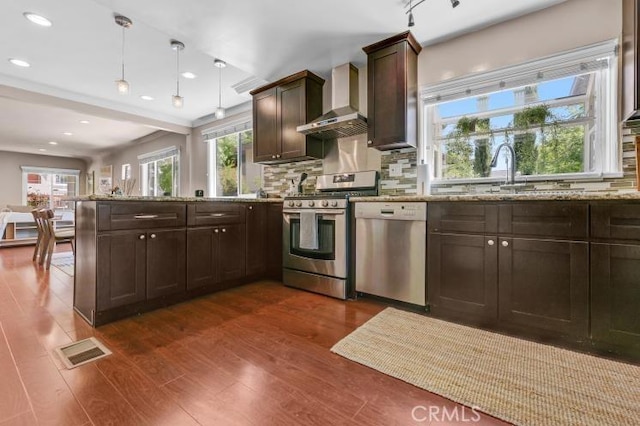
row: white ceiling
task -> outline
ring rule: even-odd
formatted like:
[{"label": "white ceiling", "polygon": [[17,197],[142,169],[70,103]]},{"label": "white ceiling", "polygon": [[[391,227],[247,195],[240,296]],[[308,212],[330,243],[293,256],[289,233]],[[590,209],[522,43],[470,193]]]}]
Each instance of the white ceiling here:
[{"label": "white ceiling", "polygon": [[[61,129],[81,120],[83,104],[127,114],[127,120],[113,119],[113,114],[102,114],[92,109],[91,124],[82,126],[67,143],[64,153],[61,144],[56,146],[60,155],[89,156],[103,148],[129,141],[163,127],[160,123],[189,127],[196,120],[213,112],[218,104],[218,69],[213,67],[213,58],[221,58],[230,65],[222,73],[222,105],[227,108],[251,100],[247,93],[239,94],[230,86],[253,76],[269,82],[306,68],[327,78],[331,68],[346,62],[364,65],[366,60],[362,47],[408,29],[404,0],[329,0],[314,2],[295,0],[262,1],[192,0],[23,0],[4,2],[0,20],[0,84],[76,102],[72,108],[40,104],[32,99],[27,102],[0,96],[0,149],[36,152],[50,140],[60,139]],[[411,30],[422,45],[429,44],[556,4],[566,0],[460,0],[460,6],[452,10],[450,0],[427,0],[414,10],[416,24]],[[122,29],[114,23],[114,12],[127,15],[134,23],[126,32],[126,78],[131,85],[131,94],[123,97],[115,90],[115,80],[119,79]],[[192,81],[180,77],[181,94],[186,99],[184,108],[175,110],[170,103],[176,82],[176,55],[168,44],[173,37],[187,45],[180,55],[181,70],[194,72],[198,77]],[[25,11],[39,13],[54,22],[51,28],[38,27],[21,16]],[[27,60],[33,65],[29,68],[17,68],[6,60],[13,57]],[[155,101],[143,101],[139,95],[152,95]],[[34,113],[39,125],[34,126]]]}]

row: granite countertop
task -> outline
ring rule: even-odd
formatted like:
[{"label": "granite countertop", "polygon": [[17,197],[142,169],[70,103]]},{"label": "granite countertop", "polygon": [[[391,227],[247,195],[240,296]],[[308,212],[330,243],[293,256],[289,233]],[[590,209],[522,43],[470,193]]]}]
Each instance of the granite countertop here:
[{"label": "granite countertop", "polygon": [[195,197],[158,197],[136,196],[99,195],[88,195],[86,196],[68,197],[64,200],[73,201],[139,201],[180,202],[211,202],[256,203],[283,203],[283,198],[255,198],[233,197],[219,197],[215,198]]},{"label": "granite countertop", "polygon": [[418,196],[420,195],[394,196],[354,197],[349,199],[352,202],[422,202],[455,201],[467,202],[476,201],[525,201],[529,200],[538,201],[556,201],[571,200],[578,201],[601,200],[636,200],[640,201],[640,192],[577,192],[542,191],[538,192],[528,192],[512,194],[500,193],[464,194],[448,195],[442,194]]}]

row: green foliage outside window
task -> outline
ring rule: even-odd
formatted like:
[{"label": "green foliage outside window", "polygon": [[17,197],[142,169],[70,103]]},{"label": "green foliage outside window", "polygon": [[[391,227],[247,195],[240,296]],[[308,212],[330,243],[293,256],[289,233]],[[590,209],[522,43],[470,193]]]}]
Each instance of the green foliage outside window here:
[{"label": "green foliage outside window", "polygon": [[[519,112],[514,113],[509,129],[516,132],[511,139],[515,151],[517,172],[522,175],[575,173],[583,172],[585,128],[581,123],[570,127],[560,127],[560,121],[547,105],[542,104],[532,107],[528,107]],[[460,119],[445,143],[445,150],[443,178],[471,178],[488,177],[492,174],[489,164],[494,148],[493,136],[488,140],[483,134],[491,132],[489,119],[470,118],[465,116]],[[566,106],[567,115],[563,120],[577,119],[584,116],[584,106],[580,105]]]}]

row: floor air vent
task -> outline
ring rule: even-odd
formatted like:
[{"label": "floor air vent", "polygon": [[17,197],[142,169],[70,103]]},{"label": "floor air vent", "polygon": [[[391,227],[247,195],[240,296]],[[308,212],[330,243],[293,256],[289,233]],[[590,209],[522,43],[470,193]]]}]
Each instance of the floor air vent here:
[{"label": "floor air vent", "polygon": [[68,369],[71,369],[107,356],[111,354],[110,350],[106,348],[103,344],[93,337],[56,348],[55,351]]}]

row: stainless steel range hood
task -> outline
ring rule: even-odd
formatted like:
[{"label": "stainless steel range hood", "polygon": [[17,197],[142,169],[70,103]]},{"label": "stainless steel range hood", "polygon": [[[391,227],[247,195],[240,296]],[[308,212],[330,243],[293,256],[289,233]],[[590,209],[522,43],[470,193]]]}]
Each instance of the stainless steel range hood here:
[{"label": "stainless steel range hood", "polygon": [[332,69],[332,110],[311,122],[297,127],[297,131],[306,135],[312,135],[321,139],[335,139],[367,133],[367,126],[366,117],[359,113],[358,69],[354,65],[347,63]]}]

